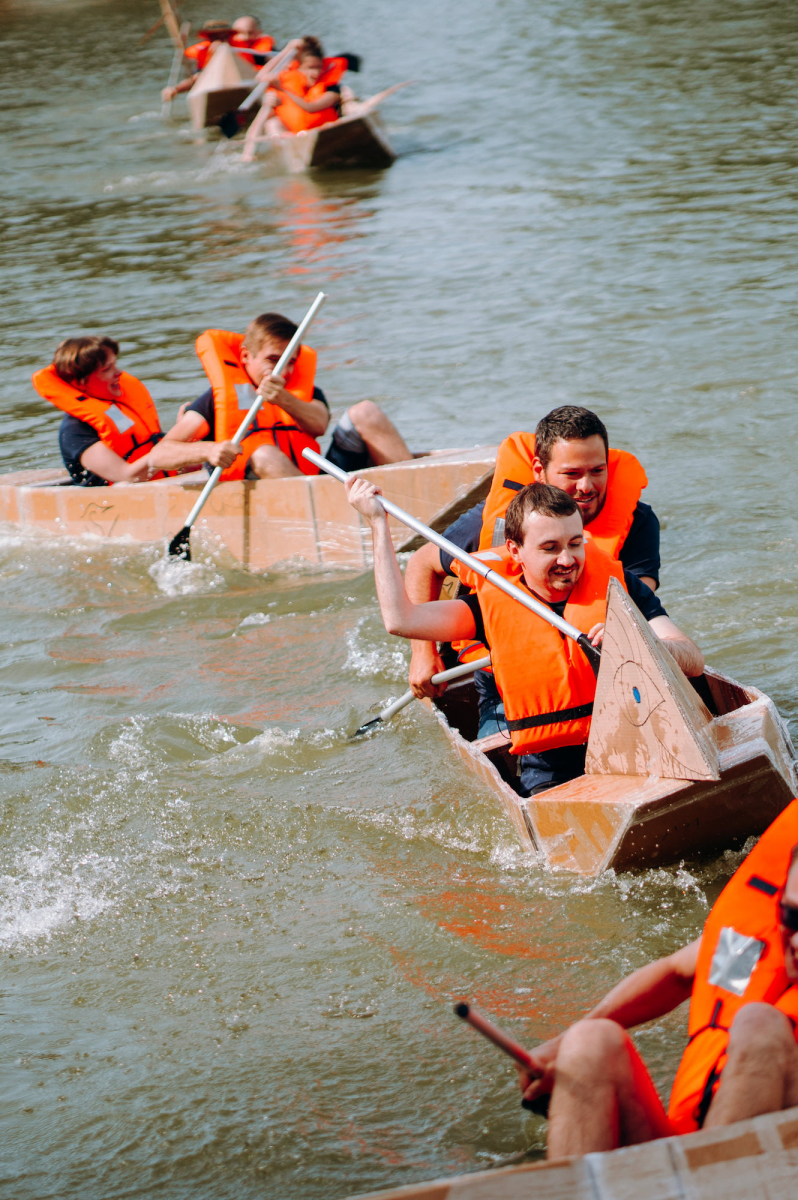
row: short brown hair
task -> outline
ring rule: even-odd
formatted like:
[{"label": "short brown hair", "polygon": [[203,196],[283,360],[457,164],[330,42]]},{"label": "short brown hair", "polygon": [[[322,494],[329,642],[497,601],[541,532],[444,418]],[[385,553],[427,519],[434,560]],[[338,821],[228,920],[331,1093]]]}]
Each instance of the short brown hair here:
[{"label": "short brown hair", "polygon": [[248,325],[244,335],[243,346],[252,354],[257,354],[265,342],[272,339],[283,342],[289,342],[296,332],[298,327],[291,321],[278,313],[266,313],[257,317]]},{"label": "short brown hair", "polygon": [[58,376],[67,383],[79,383],[86,379],[94,370],[104,367],[110,354],[119,355],[119,344],[110,337],[95,336],[66,338],[57,348],[53,357],[53,366]]},{"label": "short brown hair", "polygon": [[559,441],[585,440],[594,436],[601,436],[607,453],[609,448],[607,431],[602,421],[591,411],[583,407],[567,405],[555,409],[542,418],[535,429],[535,453],[544,469],[550,460],[554,444]]},{"label": "short brown hair", "polygon": [[505,537],[520,546],[524,540],[524,526],[527,515],[533,513],[559,518],[565,518],[581,511],[573,498],[559,488],[540,482],[534,482],[521,490],[512,500],[507,508],[505,520]]},{"label": "short brown hair", "polygon": [[313,36],[305,36],[298,48],[296,57],[298,61],[308,57],[324,59],[324,53],[322,45],[319,39]]}]

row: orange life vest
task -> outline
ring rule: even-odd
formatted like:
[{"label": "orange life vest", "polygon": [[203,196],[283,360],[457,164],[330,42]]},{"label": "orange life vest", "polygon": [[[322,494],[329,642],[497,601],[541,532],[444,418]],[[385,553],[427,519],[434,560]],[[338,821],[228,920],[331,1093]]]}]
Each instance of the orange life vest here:
[{"label": "orange life vest", "polygon": [[[476,591],[491,652],[493,669],[503,701],[514,754],[536,753],[563,746],[584,744],[588,738],[597,680],[586,656],[576,643],[464,565],[455,561],[452,568],[464,584]],[[564,618],[585,633],[605,619],[607,591],[610,577],[615,577],[625,587],[621,566],[588,540],[585,567],[565,606]],[[513,561],[505,548],[478,552],[476,557],[523,591],[528,591],[522,577],[522,568]]]},{"label": "orange life vest", "polygon": [[[594,543],[616,560],[631,528],[636,506],[648,481],[642,466],[631,453],[611,448],[608,453],[608,477],[605,503],[597,517],[586,526]],[[492,486],[485,504],[479,549],[487,549],[497,544],[504,545],[504,519],[509,502],[526,485],[534,482],[533,464],[535,455],[535,438],[533,433],[515,432],[503,441],[498,450]]]},{"label": "orange life vest", "polygon": [[253,39],[235,34],[230,43],[234,48],[251,50],[253,54],[237,54],[237,57],[249,62],[253,66],[259,66],[254,57],[255,54],[261,55],[272,51],[274,47],[274,39],[265,35]]},{"label": "orange life vest", "polygon": [[[223,441],[232,439],[255,398],[255,389],[241,362],[242,335],[221,330],[207,330],[196,340],[195,347],[213,389],[216,441]],[[276,446],[306,475],[318,475],[318,468],[302,457],[301,450],[307,447],[319,452],[319,444],[311,435],[301,430],[292,417],[277,405],[264,403],[242,443],[243,453],[221,475],[222,480],[242,479],[245,474],[247,460],[258,446],[266,444]],[[316,352],[308,347],[301,345],[295,364],[286,380],[286,389],[305,402],[312,402],[316,362]]]},{"label": "orange life vest", "polygon": [[791,849],[798,841],[798,801],[793,801],[765,832],[724,889],[710,912],[703,931],[689,1013],[689,1042],[678,1069],[670,1097],[669,1116],[679,1134],[694,1131],[702,1125],[725,1063],[729,1029],[736,1014],[745,1004],[760,1001],[772,1004],[798,1023],[798,986],[789,983],[785,970],[777,907],[787,876]]},{"label": "orange life vest", "polygon": [[[78,385],[66,382],[60,378],[54,367],[50,366],[35,373],[32,377],[33,388],[45,399],[64,412],[90,425],[98,434],[102,443],[128,462],[134,462],[147,453],[162,437],[158,415],[153,401],[146,387],[132,375],[123,372],[119,379],[121,397],[112,401],[100,400],[86,395]],[[113,408],[130,423],[121,429],[113,418]],[[160,472],[150,478],[163,478],[169,472]]]},{"label": "orange life vest", "polygon": [[348,68],[347,58],[324,59],[324,69],[317,82],[310,87],[303,72],[294,64],[279,75],[279,82],[282,93],[278,94],[279,104],[276,114],[288,130],[295,133],[316,128],[339,119],[340,114],[337,107],[331,107],[316,113],[308,113],[283,93],[293,93],[308,101],[314,101],[323,96],[330,86],[338,83]]},{"label": "orange life vest", "polygon": [[230,38],[223,39],[204,40],[187,47],[184,51],[184,57],[196,62],[199,71],[203,70],[210,58],[212,52],[212,48],[222,40],[230,42]]}]

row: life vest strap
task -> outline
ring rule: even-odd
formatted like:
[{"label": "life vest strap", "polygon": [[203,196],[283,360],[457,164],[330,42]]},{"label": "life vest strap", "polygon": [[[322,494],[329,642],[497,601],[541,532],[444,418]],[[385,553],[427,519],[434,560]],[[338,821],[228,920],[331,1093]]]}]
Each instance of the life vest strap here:
[{"label": "life vest strap", "polygon": [[586,704],[568,709],[507,721],[507,729],[512,732],[580,719],[592,716],[594,706],[591,702]]},{"label": "life vest strap", "polygon": [[524,485],[521,483],[505,477],[502,486],[506,489],[519,492],[523,489]]}]

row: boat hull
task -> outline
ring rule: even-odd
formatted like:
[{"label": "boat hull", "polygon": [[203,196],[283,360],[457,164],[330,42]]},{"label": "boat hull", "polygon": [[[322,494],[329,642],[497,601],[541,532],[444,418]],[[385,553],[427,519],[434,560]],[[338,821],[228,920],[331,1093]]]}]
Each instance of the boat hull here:
[{"label": "boat hull", "polygon": [[392,165],[396,158],[377,112],[349,116],[316,129],[293,134],[277,134],[270,137],[269,142],[281,155],[288,170],[295,173],[310,169],[383,169]]},{"label": "boat hull", "polygon": [[[244,566],[259,571],[282,561],[299,559],[318,566],[364,569],[371,563],[369,530],[347,501],[341,484],[328,475],[272,480],[227,482],[216,487],[197,521],[195,534],[223,545]],[[206,480],[204,472],[151,482],[94,488],[71,487],[65,470],[24,471],[0,477],[0,521],[57,536],[95,535],[105,540],[123,538],[145,543],[170,539],[182,527]],[[496,447],[480,447],[473,449],[436,452],[426,457],[359,472],[382,487],[386,496],[427,523],[448,522],[459,502],[484,498],[492,476]],[[390,519],[396,545],[406,539],[406,528]]]}]

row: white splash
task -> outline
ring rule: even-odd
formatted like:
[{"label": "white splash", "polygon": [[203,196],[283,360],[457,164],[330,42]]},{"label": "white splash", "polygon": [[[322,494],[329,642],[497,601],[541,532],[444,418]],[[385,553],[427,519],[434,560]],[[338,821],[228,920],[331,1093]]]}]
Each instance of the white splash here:
[{"label": "white splash", "polygon": [[346,642],[348,653],[343,667],[362,678],[369,678],[377,675],[397,680],[404,679],[407,671],[407,664],[403,650],[398,646],[390,647],[383,642],[368,644],[363,626],[370,618],[364,617],[359,620],[354,628],[347,633]]},{"label": "white splash", "polygon": [[50,939],[52,935],[76,922],[95,918],[112,905],[115,900],[106,894],[106,888],[118,869],[113,859],[89,853],[72,864],[65,862],[57,846],[50,845],[41,849],[36,848],[18,852],[11,872],[0,876],[0,947],[6,949]]},{"label": "white splash", "polygon": [[226,585],[223,575],[212,565],[198,562],[188,562],[181,558],[164,555],[150,566],[148,572],[160,591],[169,596],[206,594],[224,589]]},{"label": "white splash", "polygon": [[271,621],[271,614],[266,614],[262,612],[255,612],[247,616],[241,620],[239,627],[265,625]]}]

